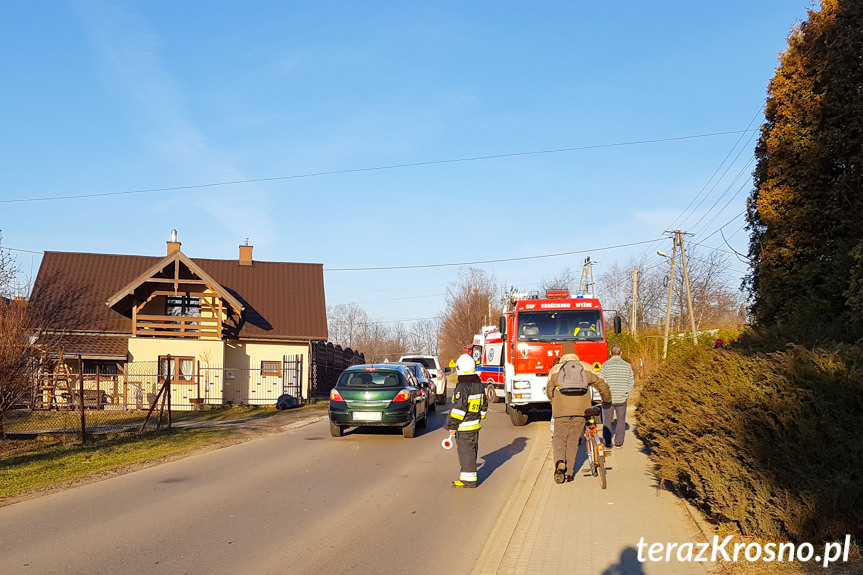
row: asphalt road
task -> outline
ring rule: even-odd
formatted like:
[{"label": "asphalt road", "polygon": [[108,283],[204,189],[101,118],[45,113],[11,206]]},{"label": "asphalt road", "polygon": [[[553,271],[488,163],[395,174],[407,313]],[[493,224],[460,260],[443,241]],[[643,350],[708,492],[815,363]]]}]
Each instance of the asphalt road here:
[{"label": "asphalt road", "polygon": [[367,429],[350,431],[342,438],[331,438],[326,419],[299,428],[110,479],[18,503],[0,509],[0,544],[3,574],[95,574],[125,572],[138,574],[303,573],[412,573],[471,572],[506,501],[511,497],[529,452],[537,441],[548,442],[547,426],[512,427],[500,404],[492,405],[480,437],[480,488],[462,491],[449,486],[458,475],[457,452],[442,450],[444,412],[432,413],[428,427],[409,440],[395,430]]}]

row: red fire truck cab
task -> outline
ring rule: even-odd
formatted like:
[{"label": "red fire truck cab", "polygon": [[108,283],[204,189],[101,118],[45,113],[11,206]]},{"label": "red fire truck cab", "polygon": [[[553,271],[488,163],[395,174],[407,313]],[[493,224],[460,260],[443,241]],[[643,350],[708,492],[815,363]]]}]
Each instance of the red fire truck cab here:
[{"label": "red fire truck cab", "polygon": [[584,297],[580,294],[572,299],[568,291],[561,290],[548,291],[544,298],[526,294],[514,294],[506,312],[500,322],[504,352],[503,371],[503,383],[506,408],[513,425],[520,426],[527,424],[529,409],[534,408],[551,409],[545,391],[549,372],[555,359],[561,355],[561,343],[568,341],[573,342],[580,360],[591,364],[597,372],[608,357],[608,351],[603,310],[598,299]]}]

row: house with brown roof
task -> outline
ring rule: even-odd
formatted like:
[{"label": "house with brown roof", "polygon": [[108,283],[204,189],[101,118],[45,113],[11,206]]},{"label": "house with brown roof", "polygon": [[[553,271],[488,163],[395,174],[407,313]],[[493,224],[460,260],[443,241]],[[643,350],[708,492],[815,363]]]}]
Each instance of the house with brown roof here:
[{"label": "house with brown roof", "polygon": [[[286,392],[301,399],[308,397],[308,368],[312,343],[328,339],[322,264],[254,261],[251,246],[241,245],[237,260],[190,258],[181,251],[181,245],[173,235],[164,257],[84,253],[45,252],[29,303],[60,343],[46,352],[65,366],[60,373],[80,373],[85,378],[96,378],[108,404],[117,408],[145,408],[156,395],[160,382],[170,379],[174,408],[203,404],[273,404],[278,396]],[[54,389],[42,393],[48,403],[62,401]]]}]

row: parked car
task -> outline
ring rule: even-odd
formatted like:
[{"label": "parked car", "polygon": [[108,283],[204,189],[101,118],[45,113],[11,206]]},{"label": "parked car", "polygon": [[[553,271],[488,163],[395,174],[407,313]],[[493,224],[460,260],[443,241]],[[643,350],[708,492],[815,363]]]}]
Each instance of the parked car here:
[{"label": "parked car", "polygon": [[441,367],[438,357],[433,355],[402,355],[398,362],[414,362],[421,363],[430,373],[435,383],[437,404],[446,404],[447,386],[447,380],[444,371]]},{"label": "parked car", "polygon": [[410,367],[416,377],[421,389],[426,397],[428,411],[435,411],[437,399],[436,388],[436,384],[431,374],[421,363],[413,362],[398,362],[399,365],[404,365]]},{"label": "parked car", "polygon": [[389,364],[367,364],[351,366],[342,373],[330,394],[329,415],[331,436],[338,437],[343,435],[345,428],[359,426],[388,426],[401,428],[404,438],[414,438],[416,427],[426,427],[428,414],[426,407],[427,400],[411,368],[407,365]]}]

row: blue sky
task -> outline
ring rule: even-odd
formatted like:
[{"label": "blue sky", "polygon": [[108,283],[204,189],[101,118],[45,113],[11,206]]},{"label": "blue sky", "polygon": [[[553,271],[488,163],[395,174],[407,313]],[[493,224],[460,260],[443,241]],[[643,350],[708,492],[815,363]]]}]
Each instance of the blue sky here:
[{"label": "blue sky", "polygon": [[[585,256],[600,263],[593,273],[670,248],[671,240],[645,244],[673,228],[695,233],[688,241],[709,248],[747,252],[742,214],[752,184],[753,150],[767,88],[792,25],[806,19],[809,0],[622,2],[206,2],[81,0],[0,3],[0,230],[25,274],[35,276],[43,250],[161,255],[174,227],[188,257],[233,259],[247,237],[257,260],[323,263],[328,304],[356,302],[378,321],[428,319],[443,310],[445,288],[457,279],[460,266],[340,272],[346,268],[418,266],[526,258],[480,265],[502,282],[527,288],[568,268],[579,276]],[[745,274],[746,266],[734,259],[733,273]]]}]

